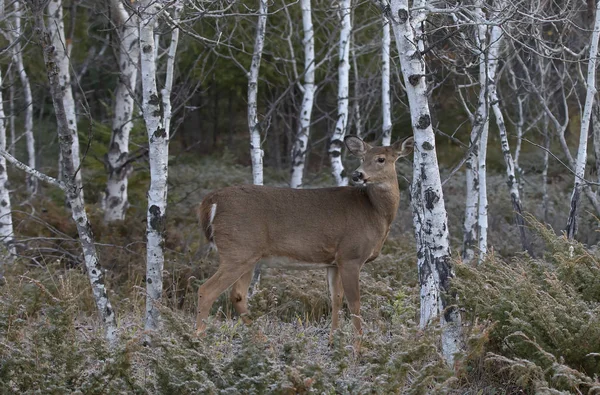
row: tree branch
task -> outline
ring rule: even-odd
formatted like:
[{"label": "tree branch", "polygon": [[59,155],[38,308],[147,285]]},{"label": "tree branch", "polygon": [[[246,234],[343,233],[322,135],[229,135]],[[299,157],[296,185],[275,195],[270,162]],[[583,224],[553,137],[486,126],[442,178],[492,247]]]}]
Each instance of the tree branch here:
[{"label": "tree branch", "polygon": [[37,170],[32,168],[25,164],[21,162],[10,154],[4,150],[0,149],[0,153],[5,159],[16,167],[22,170],[36,178],[47,183],[57,187],[66,192],[66,187],[64,183]]}]

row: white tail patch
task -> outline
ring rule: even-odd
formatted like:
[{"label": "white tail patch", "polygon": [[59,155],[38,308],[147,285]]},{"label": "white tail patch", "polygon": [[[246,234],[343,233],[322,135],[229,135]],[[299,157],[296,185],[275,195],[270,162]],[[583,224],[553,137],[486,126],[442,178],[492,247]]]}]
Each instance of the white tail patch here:
[{"label": "white tail patch", "polygon": [[212,203],[210,211],[209,224],[212,224],[215,216],[216,214],[217,205],[216,203]]},{"label": "white tail patch", "polygon": [[211,206],[209,216],[209,222],[208,226],[210,230],[210,247],[216,251],[217,251],[217,247],[216,244],[214,240],[214,228],[213,223],[216,213],[217,208],[217,204],[214,202]]}]

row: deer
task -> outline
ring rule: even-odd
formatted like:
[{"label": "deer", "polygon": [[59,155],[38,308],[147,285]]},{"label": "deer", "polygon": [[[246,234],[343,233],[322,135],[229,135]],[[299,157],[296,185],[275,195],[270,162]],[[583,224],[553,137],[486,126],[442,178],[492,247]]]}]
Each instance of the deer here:
[{"label": "deer", "polygon": [[309,189],[297,189],[250,185],[226,187],[212,192],[205,197],[198,208],[198,214],[202,229],[208,241],[218,253],[219,265],[215,274],[199,287],[196,323],[196,332],[199,336],[205,331],[207,318],[214,301],[231,286],[230,297],[234,309],[246,325],[252,322],[248,317],[248,290],[257,261],[266,258],[284,258],[292,260],[296,269],[326,269],[332,308],[331,316],[330,343],[339,325],[339,314],[345,294],[355,331],[360,337],[363,333],[360,312],[359,274],[364,264],[378,257],[399,207],[400,193],[395,165],[396,161],[412,152],[414,143],[413,136],[389,146],[373,147],[356,136],[345,136],[344,143],[350,153],[361,160],[361,164],[351,175],[354,186],[345,186]]}]

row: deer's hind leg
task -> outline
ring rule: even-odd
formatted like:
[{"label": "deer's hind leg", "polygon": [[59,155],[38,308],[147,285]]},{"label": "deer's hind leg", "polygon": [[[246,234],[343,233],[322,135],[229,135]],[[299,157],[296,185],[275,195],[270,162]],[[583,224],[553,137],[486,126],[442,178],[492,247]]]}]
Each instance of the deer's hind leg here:
[{"label": "deer's hind leg", "polygon": [[254,266],[252,266],[249,271],[244,274],[236,281],[232,287],[231,291],[230,296],[231,301],[236,311],[240,317],[246,325],[250,325],[252,321],[248,316],[249,312],[247,304],[248,300],[248,291],[249,285],[252,279],[254,271]]},{"label": "deer's hind leg", "polygon": [[199,334],[205,330],[206,326],[205,321],[208,317],[211,308],[214,302],[219,296],[222,293],[239,279],[253,268],[258,259],[233,260],[220,257],[220,264],[216,273],[198,288],[198,302],[196,322],[196,332]]}]

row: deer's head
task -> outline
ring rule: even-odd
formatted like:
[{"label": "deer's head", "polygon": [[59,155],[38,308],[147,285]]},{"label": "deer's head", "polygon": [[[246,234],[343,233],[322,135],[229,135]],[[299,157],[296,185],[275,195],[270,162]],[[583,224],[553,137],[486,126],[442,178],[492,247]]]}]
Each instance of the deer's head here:
[{"label": "deer's head", "polygon": [[351,154],[357,157],[361,160],[361,165],[353,172],[351,177],[353,182],[358,185],[362,185],[393,182],[396,182],[397,178],[395,167],[395,162],[401,157],[409,155],[413,151],[414,140],[412,136],[403,141],[399,141],[390,146],[380,147],[373,147],[358,137],[354,136],[346,136],[344,141]]}]

